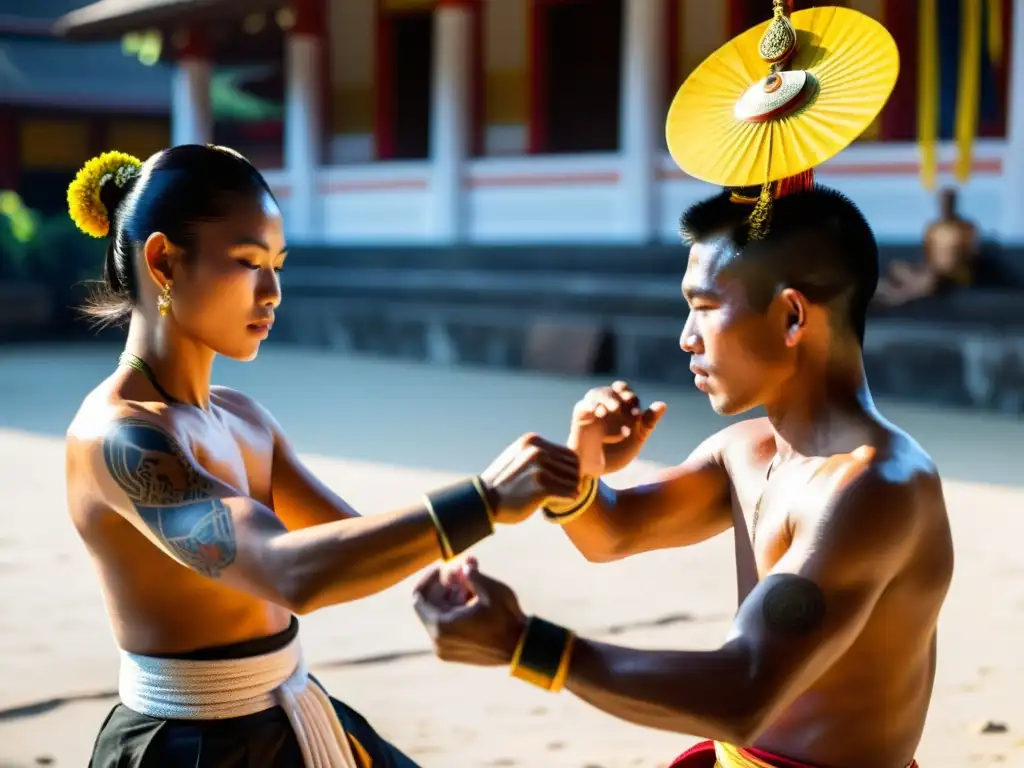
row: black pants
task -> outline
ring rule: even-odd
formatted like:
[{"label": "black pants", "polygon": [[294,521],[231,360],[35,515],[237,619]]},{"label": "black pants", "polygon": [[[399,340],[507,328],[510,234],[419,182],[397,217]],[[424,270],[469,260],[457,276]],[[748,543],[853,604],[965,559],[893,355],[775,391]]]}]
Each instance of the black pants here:
[{"label": "black pants", "polygon": [[[304,763],[298,741],[284,710],[278,707],[243,717],[209,721],[155,719],[136,712],[119,703],[110,713],[100,729],[89,764],[90,768],[303,768]],[[382,738],[358,712],[331,697],[340,722],[353,743],[353,751],[355,755],[365,754],[371,761],[360,768],[418,768],[414,762]],[[208,659],[240,658],[270,652],[286,645],[297,634],[297,621],[283,633],[255,641],[200,651],[175,658]]]}]

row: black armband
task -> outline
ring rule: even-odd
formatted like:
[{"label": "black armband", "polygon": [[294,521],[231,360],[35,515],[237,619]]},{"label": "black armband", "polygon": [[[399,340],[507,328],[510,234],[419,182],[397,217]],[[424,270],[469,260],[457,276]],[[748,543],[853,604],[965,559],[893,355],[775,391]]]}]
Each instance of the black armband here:
[{"label": "black armband", "polygon": [[452,559],[493,533],[493,516],[482,481],[477,476],[443,489],[428,493],[425,497],[425,506],[433,521],[445,561]]}]

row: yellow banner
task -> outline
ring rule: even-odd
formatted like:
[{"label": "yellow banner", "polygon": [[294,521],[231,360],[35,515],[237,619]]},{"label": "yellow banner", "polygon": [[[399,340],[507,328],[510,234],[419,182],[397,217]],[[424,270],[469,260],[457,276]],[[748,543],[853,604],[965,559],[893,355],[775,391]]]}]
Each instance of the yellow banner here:
[{"label": "yellow banner", "polygon": [[937,144],[939,116],[939,74],[937,0],[919,0],[918,83],[918,138],[921,156],[920,173],[923,186],[927,189],[935,188],[937,169]]},{"label": "yellow banner", "polygon": [[987,46],[990,60],[993,65],[998,67],[1002,64],[1004,53],[1003,46],[1004,40],[1003,0],[988,0]]},{"label": "yellow banner", "polygon": [[959,76],[955,125],[955,137],[958,150],[956,165],[956,178],[962,183],[969,179],[973,163],[973,144],[977,133],[980,107],[982,39],[982,0],[961,0],[961,30]]}]

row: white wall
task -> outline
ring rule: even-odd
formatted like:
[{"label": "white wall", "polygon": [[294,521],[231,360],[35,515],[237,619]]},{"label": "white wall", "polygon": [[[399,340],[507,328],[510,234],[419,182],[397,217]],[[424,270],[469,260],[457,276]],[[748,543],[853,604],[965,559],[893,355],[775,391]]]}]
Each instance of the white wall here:
[{"label": "white wall", "polygon": [[[523,88],[526,75],[526,0],[488,0],[485,30],[485,68],[488,80],[488,156],[468,162],[463,177],[468,240],[480,243],[585,242],[629,242],[622,155],[615,153],[568,156],[524,156]],[[424,242],[431,238],[430,162],[372,164],[372,138],[366,125],[372,95],[375,0],[335,0],[330,5],[331,62],[335,110],[347,103],[359,119],[336,118],[330,167],[321,169],[318,180],[324,241],[333,243]],[[818,170],[819,181],[846,193],[862,208],[881,241],[915,243],[936,213],[935,191],[923,190],[918,174],[916,145],[862,142],[853,146]],[[976,173],[961,191],[961,210],[988,235],[998,235],[1016,204],[1006,193],[1011,174],[1003,175],[1004,142],[981,141],[976,145]],[[726,17],[720,3],[707,0],[677,0],[681,5],[681,68],[698,63],[724,40]],[[666,154],[661,160],[656,202],[659,238],[673,243],[679,214],[686,206],[716,190],[679,172]],[[948,171],[955,156],[953,146],[942,147],[940,186],[954,183]],[[273,178],[286,214],[290,203],[287,177],[279,174]],[[882,0],[855,0],[850,4],[874,16],[880,12]]]},{"label": "white wall", "polygon": [[[480,243],[626,242],[620,156],[613,154],[476,159],[469,164],[464,185],[469,219],[468,240]],[[430,163],[425,161],[337,166],[321,170],[319,184],[326,243],[389,243],[430,241],[429,194]],[[935,193],[922,188],[917,172],[917,148],[913,145],[855,145],[818,170],[818,180],[847,194],[864,212],[880,240],[891,243],[916,243],[937,212]],[[1002,142],[980,142],[977,148],[975,177],[961,190],[961,209],[988,235],[998,235],[1005,206],[1014,204],[1003,196]],[[663,242],[675,242],[679,214],[690,204],[718,190],[712,186],[684,177],[666,154],[662,161],[659,185],[659,233]],[[288,216],[289,194],[286,174],[267,174]],[[944,146],[939,157],[947,172],[940,176],[940,186],[954,183],[948,170],[955,155],[953,146]]]}]

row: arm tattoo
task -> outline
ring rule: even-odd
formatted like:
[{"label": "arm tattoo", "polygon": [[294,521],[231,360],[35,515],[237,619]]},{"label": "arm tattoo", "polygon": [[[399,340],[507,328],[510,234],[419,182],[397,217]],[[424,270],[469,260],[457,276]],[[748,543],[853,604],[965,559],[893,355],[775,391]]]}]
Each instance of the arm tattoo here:
[{"label": "arm tattoo", "polygon": [[174,437],[150,422],[131,418],[119,420],[105,437],[103,447],[105,463],[113,479],[128,496],[141,518],[176,558],[199,573],[215,578],[234,561],[237,549],[231,512],[222,501],[212,495],[211,485],[196,469]]},{"label": "arm tattoo", "polygon": [[823,624],[826,610],[824,593],[814,581],[794,574],[775,574],[766,578],[763,583],[762,616],[769,633],[790,637],[798,637],[812,633]]}]

